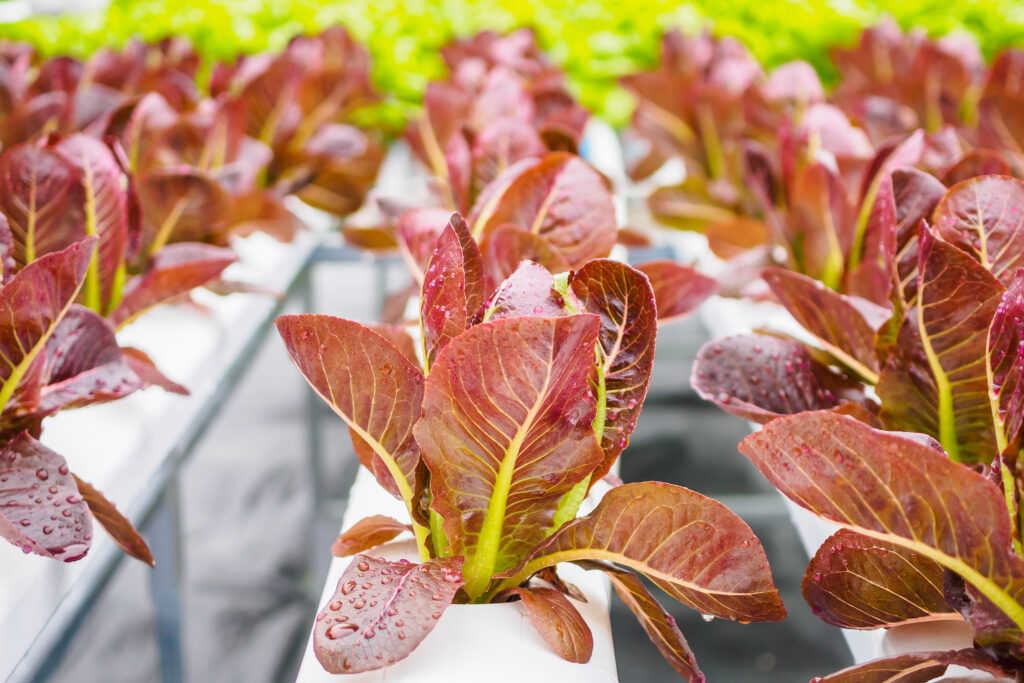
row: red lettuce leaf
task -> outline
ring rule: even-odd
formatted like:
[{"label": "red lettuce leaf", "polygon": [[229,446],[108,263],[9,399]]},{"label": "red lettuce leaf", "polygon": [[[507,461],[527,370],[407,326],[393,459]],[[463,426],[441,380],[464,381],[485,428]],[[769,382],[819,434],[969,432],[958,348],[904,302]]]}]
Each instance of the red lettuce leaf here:
[{"label": "red lettuce leaf", "polygon": [[[8,361],[0,365],[0,410],[6,411],[10,408],[8,404],[24,380],[39,383],[40,353],[79,293],[89,265],[96,238],[87,238],[61,251],[47,254],[30,263],[15,275],[0,291],[0,311],[11,324],[0,326],[0,354]],[[35,390],[38,401],[38,385]]]},{"label": "red lettuce leaf", "polygon": [[439,237],[430,261],[425,271],[420,300],[420,315],[425,353],[426,368],[432,366],[439,352],[453,339],[466,330],[483,305],[486,291],[480,252],[465,223],[458,214],[453,214]]},{"label": "red lettuce leaf", "polygon": [[563,297],[554,288],[554,279],[550,272],[542,266],[530,261],[523,261],[513,274],[500,284],[493,294],[482,316],[482,321],[495,320],[524,316],[539,316],[554,317],[568,314]]},{"label": "red lettuce leaf", "polygon": [[470,217],[473,234],[483,241],[500,226],[510,223],[545,238],[572,267],[578,267],[591,259],[607,256],[615,244],[617,227],[611,193],[600,174],[576,156],[566,153],[550,153],[536,162],[514,165],[491,184],[497,194],[482,193]]},{"label": "red lettuce leaf", "polygon": [[568,271],[571,267],[558,250],[553,247],[543,236],[509,224],[499,227],[487,237],[483,245],[486,269],[492,281],[497,282],[511,276],[524,260],[538,263],[552,273],[560,273]]},{"label": "red lettuce leaf", "polygon": [[6,150],[0,156],[0,210],[7,216],[14,239],[14,259],[19,265],[24,266],[42,255],[62,250],[86,236],[81,177],[78,169],[63,155],[51,148],[31,143],[26,143]]},{"label": "red lettuce leaf", "polygon": [[694,268],[682,265],[670,260],[656,260],[637,265],[635,268],[646,275],[653,290],[657,306],[658,323],[662,324],[680,319],[690,314],[708,298],[719,291],[719,285],[717,281],[702,274]]},{"label": "red lettuce leaf", "polygon": [[653,366],[657,331],[657,310],[654,293],[645,275],[625,264],[603,259],[594,259],[570,275],[569,284],[584,311],[598,315],[601,322],[599,337],[599,380],[604,386],[604,418],[601,443],[605,460],[592,476],[595,481],[608,472],[618,456],[626,447],[644,403]]},{"label": "red lettuce leaf", "polygon": [[432,208],[416,208],[405,211],[398,220],[395,229],[396,239],[404,260],[417,281],[422,284],[423,273],[429,262],[438,239],[444,229],[450,222],[451,212],[447,209],[430,207]]},{"label": "red lettuce leaf", "polygon": [[1006,672],[993,661],[977,650],[967,648],[966,650],[896,655],[856,665],[830,675],[812,679],[812,683],[925,683],[941,677],[950,665],[954,665],[987,672],[999,678],[1005,677]]},{"label": "red lettuce leaf", "polygon": [[314,631],[314,652],[318,660],[329,673],[355,673],[383,668],[408,656],[433,628],[463,583],[461,572],[462,558],[433,559],[418,565],[403,561],[393,562],[357,554],[343,573],[330,600],[317,615]]},{"label": "red lettuce leaf", "polygon": [[77,169],[81,185],[81,196],[85,233],[99,236],[95,260],[95,270],[91,270],[83,291],[83,302],[97,312],[106,313],[117,294],[117,282],[123,275],[128,247],[129,218],[129,198],[125,178],[117,159],[107,146],[91,136],[76,134],[61,141],[55,148]]},{"label": "red lettuce leaf", "polygon": [[44,366],[41,370],[40,380],[43,384],[36,413],[40,416],[52,414],[63,409],[80,407],[122,398],[146,386],[126,361],[108,322],[89,309],[74,305],[61,320],[46,343]]},{"label": "red lettuce leaf", "polygon": [[651,640],[666,660],[683,678],[691,683],[704,683],[705,679],[697,664],[695,656],[677,625],[675,619],[660,605],[641,580],[633,573],[606,562],[582,561],[576,563],[588,569],[600,569],[606,573],[618,595],[638,620]]},{"label": "red lettuce leaf", "polygon": [[992,319],[987,338],[987,358],[990,395],[997,432],[996,436],[1000,454],[1015,459],[1024,435],[1024,327],[1024,271],[1019,271],[1001,299]]},{"label": "red lettuce leaf", "polygon": [[919,241],[918,289],[916,305],[906,313],[897,342],[879,378],[877,392],[882,404],[881,418],[890,429],[921,432],[936,437],[953,460],[990,463],[996,452],[985,360],[987,331],[1004,289],[999,281],[968,255],[923,228]]},{"label": "red lettuce leaf", "polygon": [[145,541],[129,520],[116,509],[115,505],[90,484],[72,475],[83,498],[88,506],[93,517],[107,532],[117,544],[129,555],[151,566],[155,566],[155,561],[149,548]]},{"label": "red lettuce leaf", "polygon": [[968,253],[1005,284],[1009,283],[1017,269],[1024,266],[1024,182],[1006,176],[988,176],[967,180],[949,189],[935,209],[933,219],[934,229],[939,236]]},{"label": "red lettuce leaf", "polygon": [[323,315],[283,315],[276,320],[277,328],[293,361],[313,388],[348,425],[360,460],[372,472],[383,487],[411,507],[419,487],[416,476],[421,454],[412,434],[413,425],[420,417],[424,382],[421,370],[413,364],[388,340],[358,323]]},{"label": "red lettuce leaf", "polygon": [[1005,158],[1000,152],[989,149],[980,148],[971,150],[965,154],[955,163],[941,173],[941,180],[944,185],[951,187],[964,181],[981,176],[996,175],[1008,176],[1012,174],[1012,168]]},{"label": "red lettuce leaf", "polygon": [[658,482],[627,483],[609,490],[592,513],[567,523],[528,555],[518,567],[508,572],[502,585],[518,585],[538,570],[565,561],[594,560],[612,562],[643,574],[671,596],[704,614],[738,621],[772,621],[784,618],[785,610],[773,582],[763,548],[748,526],[721,503],[684,488]]},{"label": "red lettuce leaf", "polygon": [[6,444],[0,452],[0,535],[26,552],[67,562],[80,559],[89,551],[92,538],[92,520],[75,480],[62,457],[26,434],[21,434]]},{"label": "red lettuce leaf", "polygon": [[331,554],[336,557],[345,557],[360,553],[392,540],[404,531],[411,531],[412,527],[408,524],[404,524],[392,518],[381,515],[374,515],[361,520],[340,535],[335,541],[331,549]]},{"label": "red lettuce leaf", "polygon": [[857,629],[873,629],[914,621],[962,618],[947,603],[943,589],[943,567],[918,552],[841,529],[823,544],[812,559],[802,582],[803,596],[816,615],[833,626]]},{"label": "red lettuce leaf", "polygon": [[427,378],[422,414],[413,431],[431,475],[432,509],[441,516],[452,554],[465,556],[466,589],[472,599],[486,591],[493,575],[512,566],[544,538],[561,497],[591,473],[603,460],[591,423],[596,411],[590,385],[599,325],[598,316],[578,315],[558,318],[510,318],[476,325],[445,347]]},{"label": "red lettuce leaf", "polygon": [[763,277],[779,301],[803,328],[815,336],[825,350],[866,379],[876,382],[879,365],[875,350],[875,333],[889,317],[889,312],[866,301],[847,297],[825,287],[819,282],[800,274],[777,268],[768,268]]},{"label": "red lettuce leaf", "polygon": [[518,596],[531,623],[551,650],[563,659],[576,663],[585,663],[590,660],[593,650],[593,636],[587,623],[564,594],[552,588],[538,587],[512,588],[509,592]]},{"label": "red lettuce leaf", "polygon": [[130,323],[147,311],[160,304],[176,298],[218,277],[229,265],[237,260],[237,254],[230,249],[195,243],[177,243],[163,248],[155,254],[147,271],[128,282],[124,289],[122,300],[108,318],[119,329]]},{"label": "red lettuce leaf", "polygon": [[723,338],[706,343],[698,352],[693,366],[691,384],[700,396],[732,414],[762,424],[777,416],[837,406],[856,385],[812,357],[807,347],[797,341],[759,334],[750,334]]},{"label": "red lettuce leaf", "polygon": [[922,554],[965,579],[970,586],[1004,613],[1008,624],[1000,633],[987,634],[990,641],[1019,642],[1024,624],[1024,561],[1012,551],[1010,521],[1002,491],[984,476],[947,458],[945,454],[914,436],[876,430],[852,418],[823,410],[778,418],[742,441],[739,448],[778,490],[802,507],[860,535]]}]

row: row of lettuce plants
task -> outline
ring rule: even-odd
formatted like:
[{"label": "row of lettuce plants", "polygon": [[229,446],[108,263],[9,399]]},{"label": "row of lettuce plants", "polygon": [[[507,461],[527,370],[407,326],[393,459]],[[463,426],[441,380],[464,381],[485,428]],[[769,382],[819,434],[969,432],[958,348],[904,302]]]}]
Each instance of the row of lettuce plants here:
[{"label": "row of lettuce plants", "polygon": [[377,96],[369,86],[367,54],[339,28],[293,42],[280,54],[254,56],[215,66],[208,92],[195,81],[201,60],[185,40],[168,39],[158,44],[132,43],[122,51],[102,50],[83,61],[64,56],[42,60],[25,44],[0,42],[0,258],[2,262],[0,345],[0,535],[26,552],[68,562],[82,558],[92,545],[94,521],[99,523],[127,553],[152,565],[154,559],[142,537],[114,505],[39,440],[44,419],[62,410],[113,401],[155,384],[178,394],[188,390],[164,376],[142,350],[119,347],[115,333],[155,306],[187,297],[193,288],[205,285],[218,292],[244,291],[248,286],[220,278],[224,269],[237,259],[230,239],[259,230],[288,240],[302,225],[282,204],[289,194],[340,216],[356,210],[374,179],[384,151],[374,135],[347,123],[355,110]]},{"label": "row of lettuce plants", "polygon": [[680,186],[656,191],[649,201],[654,214],[682,228],[704,230],[711,250],[730,263],[732,293],[778,303],[803,330],[796,336],[768,329],[711,341],[699,351],[691,382],[700,395],[734,415],[764,425],[740,444],[739,450],[791,501],[839,527],[814,554],[802,583],[803,595],[816,614],[828,624],[851,629],[878,629],[913,623],[967,623],[974,646],[957,651],[906,653],[856,665],[821,681],[933,681],[953,664],[1017,680],[1024,676],[1024,569],[1021,502],[1024,486],[1020,457],[1022,434],[1024,282],[1024,199],[1019,98],[1024,52],[1007,50],[986,67],[971,44],[952,40],[930,41],[883,25],[864,33],[855,49],[835,51],[841,84],[827,95],[806,65],[790,64],[765,75],[736,42],[667,35],[662,68],[626,80],[641,96],[632,133],[642,144],[633,173],[645,176],[671,156],[683,159],[689,174]]}]

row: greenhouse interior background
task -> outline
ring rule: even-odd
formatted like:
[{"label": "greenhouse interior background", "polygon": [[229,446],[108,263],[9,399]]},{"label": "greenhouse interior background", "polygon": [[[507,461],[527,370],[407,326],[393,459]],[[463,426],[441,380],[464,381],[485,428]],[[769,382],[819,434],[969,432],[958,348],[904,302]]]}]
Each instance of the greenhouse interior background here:
[{"label": "greenhouse interior background", "polygon": [[1008,0],[874,2],[858,0],[615,3],[506,0],[0,0],[0,538],[0,676],[11,682],[474,682],[822,681],[826,683],[1024,680],[1024,221],[1024,3]]}]

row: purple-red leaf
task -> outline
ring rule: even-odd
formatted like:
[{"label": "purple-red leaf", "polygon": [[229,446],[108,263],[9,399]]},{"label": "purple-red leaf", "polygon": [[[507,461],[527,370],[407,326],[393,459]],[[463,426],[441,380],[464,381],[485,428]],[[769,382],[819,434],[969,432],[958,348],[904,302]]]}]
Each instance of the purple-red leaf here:
[{"label": "purple-red leaf", "polygon": [[169,392],[181,395],[189,395],[188,389],[165,376],[155,365],[151,358],[145,352],[133,347],[122,347],[122,351],[125,361],[140,380],[149,385],[158,386]]},{"label": "purple-red leaf", "polygon": [[355,556],[340,578],[336,589],[330,600],[317,615],[314,631],[314,652],[318,660],[329,673],[355,673],[383,668],[408,656],[433,628],[464,582],[460,570],[463,561],[460,557],[434,559],[418,565],[404,561],[390,562],[360,554]]},{"label": "purple-red leaf", "polygon": [[548,149],[534,127],[522,119],[505,116],[491,121],[480,130],[473,142],[472,148],[473,192],[477,193],[515,162],[526,158],[542,156]]},{"label": "purple-red leaf", "polygon": [[989,176],[975,178],[959,183],[948,191],[935,209],[933,217],[934,228],[939,236],[968,253],[1005,284],[1009,283],[1017,269],[1024,266],[1024,182],[1007,176]]},{"label": "purple-red leaf", "polygon": [[40,381],[44,383],[36,411],[42,416],[52,414],[62,409],[79,407],[122,398],[146,386],[125,360],[112,329],[107,321],[89,309],[74,305],[61,320],[46,344],[45,365],[41,370]]},{"label": "purple-red leaf", "polygon": [[691,313],[708,298],[718,292],[719,288],[718,282],[691,267],[682,265],[670,260],[656,260],[637,265],[635,268],[646,275],[653,290],[657,306],[658,323],[662,324],[680,319]]},{"label": "purple-red leaf", "polygon": [[336,557],[346,557],[368,550],[391,540],[403,532],[412,530],[411,525],[402,523],[390,517],[382,515],[374,515],[361,520],[340,535],[335,541],[331,549],[331,554]]},{"label": "purple-red leaf", "polygon": [[407,328],[397,324],[379,323],[367,323],[365,326],[383,337],[389,341],[414,365],[418,367],[420,363],[416,353],[415,343]]},{"label": "purple-red leaf", "polygon": [[600,174],[575,155],[564,153],[551,153],[532,163],[514,165],[492,183],[499,190],[482,194],[469,218],[474,236],[483,241],[499,227],[509,223],[545,238],[563,257],[571,267],[579,267],[588,260],[607,256],[615,244],[617,227],[611,193]]},{"label": "purple-red leaf", "polygon": [[943,589],[943,567],[918,552],[841,529],[823,544],[812,559],[802,582],[803,595],[815,614],[829,624],[844,628],[873,629],[914,621],[961,618],[947,603]]},{"label": "purple-red leaf", "polygon": [[42,255],[64,249],[86,236],[80,172],[66,157],[51,148],[31,143],[26,143],[6,150],[0,156],[0,210],[8,219],[14,239],[14,259],[22,267]]},{"label": "purple-red leaf", "polygon": [[524,316],[535,316],[554,317],[568,314],[562,297],[554,288],[554,279],[550,272],[542,266],[530,261],[525,261],[519,265],[515,272],[500,284],[492,296],[482,317],[483,321]]},{"label": "purple-red leaf", "polygon": [[556,318],[510,318],[476,325],[445,347],[427,378],[422,417],[413,429],[431,475],[432,509],[441,515],[452,554],[466,556],[467,592],[474,598],[486,590],[494,574],[510,567],[545,537],[560,498],[601,464],[602,453],[591,426],[596,408],[590,384],[594,368],[594,349],[600,324],[596,315],[579,315]]},{"label": "purple-red leaf", "polygon": [[988,329],[1004,288],[993,275],[964,252],[922,229],[919,244],[917,302],[906,314],[897,342],[879,378],[877,392],[882,404],[881,420],[890,429],[920,432],[936,437],[953,460],[990,463],[996,451],[985,359]]},{"label": "purple-red leaf", "polygon": [[129,555],[151,566],[155,566],[155,561],[149,548],[145,541],[129,520],[117,510],[114,504],[90,484],[73,475],[78,489],[94,517],[118,545]]},{"label": "purple-red leaf", "polygon": [[1019,271],[1010,284],[994,314],[988,333],[986,354],[991,391],[989,398],[993,405],[993,414],[996,420],[997,441],[1001,446],[1001,454],[1014,457],[1020,447],[1024,429],[1024,326],[1024,271]]},{"label": "purple-red leaf", "polygon": [[706,343],[698,353],[693,366],[691,384],[701,397],[714,403],[731,414],[763,424],[776,416],[838,406],[846,390],[853,388],[851,382],[815,359],[803,344],[793,340],[758,334],[750,334],[723,338]]},{"label": "purple-red leaf", "polygon": [[587,623],[564,594],[552,588],[540,587],[522,587],[513,589],[509,592],[518,596],[531,623],[551,650],[565,660],[576,663],[585,663],[590,660],[593,650],[593,636]]},{"label": "purple-red leaf", "polygon": [[516,570],[507,572],[506,584],[517,585],[538,570],[565,561],[595,560],[613,562],[645,575],[668,594],[700,612],[727,619],[745,621],[772,621],[784,618],[785,610],[773,582],[763,548],[746,523],[719,502],[682,487],[657,482],[628,483],[608,491],[594,511],[565,525],[531,553]]},{"label": "purple-red leaf", "polygon": [[75,481],[62,457],[26,434],[22,434],[6,444],[0,452],[0,535],[24,551],[68,562],[82,558],[90,549],[92,537],[92,521]]},{"label": "purple-red leaf", "polygon": [[123,269],[128,246],[129,218],[129,198],[125,178],[117,159],[108,147],[95,138],[82,134],[75,134],[61,141],[55,148],[77,169],[81,185],[81,198],[85,232],[99,237],[96,254],[96,282],[88,281],[85,287],[85,303],[105,313],[114,291],[119,270]]},{"label": "purple-red leaf", "polygon": [[95,244],[96,238],[87,238],[61,251],[44,255],[23,268],[13,279],[0,290],[0,313],[10,324],[0,325],[0,353],[7,361],[0,366],[0,410],[4,410],[21,381],[30,375],[30,368],[61,320],[66,315],[82,286]]},{"label": "purple-red leaf", "polygon": [[510,224],[499,227],[488,236],[483,246],[486,269],[492,281],[498,282],[512,275],[524,260],[538,263],[552,273],[561,273],[570,270],[569,264],[561,254],[542,236]]},{"label": "purple-red leaf", "polygon": [[827,676],[813,678],[811,683],[925,683],[941,677],[950,665],[954,665],[987,672],[999,678],[1005,677],[1007,673],[992,660],[978,650],[972,649],[955,651],[903,654],[875,660],[862,664],[858,664]]},{"label": "purple-red leaf", "polygon": [[178,243],[162,248],[153,258],[147,271],[128,282],[124,289],[122,300],[109,317],[112,323],[119,329],[128,324],[153,307],[183,295],[219,276],[225,268],[237,260],[237,254],[230,249],[195,243]]},{"label": "purple-red leaf", "polygon": [[425,353],[426,367],[430,367],[442,349],[469,326],[483,304],[486,292],[480,251],[459,214],[453,214],[439,237],[432,256],[425,271],[420,300],[420,315]]},{"label": "purple-red leaf", "polygon": [[704,683],[705,679],[697,664],[695,656],[677,625],[675,619],[660,605],[641,580],[634,573],[620,568],[608,563],[589,561],[584,561],[577,563],[585,568],[602,570],[606,573],[618,595],[638,620],[651,640],[666,660],[683,678],[691,683]]},{"label": "purple-red leaf", "polygon": [[434,248],[441,233],[450,222],[451,212],[447,209],[430,207],[432,208],[416,208],[405,211],[398,220],[395,229],[396,238],[401,252],[410,270],[418,282],[422,283],[423,273],[433,253]]},{"label": "purple-red leaf", "polygon": [[1005,614],[1010,626],[1000,634],[1006,642],[1018,642],[1024,623],[1024,560],[1011,550],[1012,533],[1004,496],[997,486],[984,476],[954,461],[927,443],[904,434],[876,430],[852,418],[825,410],[778,418],[742,441],[739,447],[777,489],[803,508],[864,536],[919,553],[964,578],[970,586]]},{"label": "purple-red leaf", "polygon": [[653,365],[657,332],[657,311],[654,292],[645,275],[627,265],[612,260],[594,259],[570,276],[569,284],[584,311],[598,315],[601,321],[599,363],[605,389],[605,415],[601,445],[605,455],[604,461],[592,476],[594,480],[603,477],[627,445],[643,406]]},{"label": "purple-red leaf", "polygon": [[880,368],[875,351],[875,333],[889,317],[889,312],[865,300],[847,297],[827,288],[819,282],[801,274],[777,268],[768,268],[762,275],[775,296],[800,325],[817,338],[825,350],[866,379],[876,379]]},{"label": "purple-red leaf", "polygon": [[412,434],[412,426],[420,417],[424,381],[421,370],[407,359],[392,343],[358,323],[323,315],[283,315],[276,320],[277,328],[293,361],[313,388],[348,425],[361,462],[372,471],[383,487],[411,507],[417,487],[415,474],[421,455]]}]

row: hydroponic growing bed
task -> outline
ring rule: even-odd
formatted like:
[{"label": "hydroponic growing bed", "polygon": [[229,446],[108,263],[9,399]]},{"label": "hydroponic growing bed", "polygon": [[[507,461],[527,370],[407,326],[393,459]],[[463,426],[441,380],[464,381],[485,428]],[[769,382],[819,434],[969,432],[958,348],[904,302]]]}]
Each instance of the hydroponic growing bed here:
[{"label": "hydroponic growing bed", "polygon": [[[373,320],[352,321],[315,310],[276,317],[277,343],[346,429],[360,464],[299,675],[299,680],[470,680],[483,667],[497,667],[492,679],[617,680],[607,601],[612,587],[672,669],[688,681],[706,678],[661,592],[709,619],[771,623],[787,616],[768,558],[750,526],[728,506],[676,482],[622,482],[617,472],[649,395],[658,336],[698,308],[713,339],[694,358],[692,384],[699,396],[758,427],[738,449],[788,501],[810,558],[802,595],[819,618],[845,630],[855,663],[824,681],[928,680],[963,675],[1017,679],[1024,677],[1021,475],[1024,272],[1024,51],[993,49],[1017,27],[1011,15],[983,52],[967,35],[932,38],[884,22],[861,33],[853,46],[829,46],[829,88],[808,61],[762,64],[735,38],[665,31],[659,64],[622,73],[621,85],[636,101],[630,125],[617,136],[595,119],[529,29],[455,39],[438,51],[445,66],[396,93],[419,108],[379,109],[395,100],[371,81],[371,54],[340,25],[292,40],[274,51],[211,63],[181,36],[73,56],[43,57],[27,43],[0,40],[0,308],[8,312],[0,331],[0,534],[10,542],[0,603],[3,673],[42,681],[56,668],[62,645],[125,554],[152,565],[164,680],[182,679],[174,494],[177,472],[287,298],[309,283],[314,264],[339,258],[380,259],[408,271]],[[22,35],[68,24],[43,22],[10,31]],[[107,16],[132,16],[117,3]],[[581,65],[565,60],[579,84]]]}]

